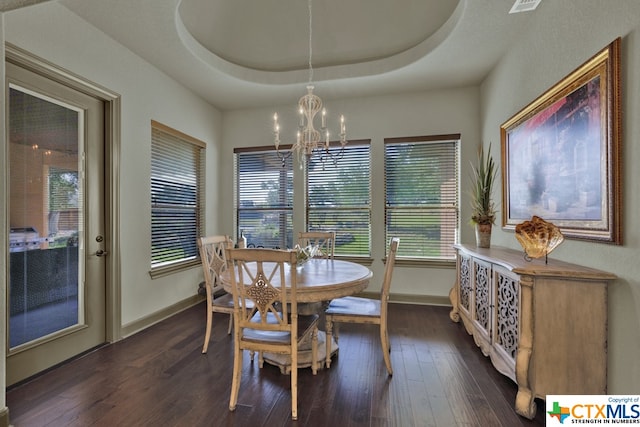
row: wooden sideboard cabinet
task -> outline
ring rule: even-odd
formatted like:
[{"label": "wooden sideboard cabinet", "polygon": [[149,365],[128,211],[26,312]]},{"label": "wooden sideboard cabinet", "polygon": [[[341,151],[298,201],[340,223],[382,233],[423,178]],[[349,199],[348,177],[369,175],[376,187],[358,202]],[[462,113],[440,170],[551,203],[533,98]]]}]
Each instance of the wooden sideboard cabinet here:
[{"label": "wooden sideboard cabinet", "polygon": [[607,382],[607,285],[617,277],[609,273],[552,259],[535,259],[529,262],[524,259],[524,252],[498,247],[486,249],[463,245],[455,245],[457,256],[457,280],[449,295],[453,308],[449,317],[456,322],[462,321],[468,333],[472,335],[484,355],[489,356],[496,369],[516,382],[518,389],[514,407],[518,414],[531,419],[536,415],[535,397],[543,399],[549,394],[606,394]]}]

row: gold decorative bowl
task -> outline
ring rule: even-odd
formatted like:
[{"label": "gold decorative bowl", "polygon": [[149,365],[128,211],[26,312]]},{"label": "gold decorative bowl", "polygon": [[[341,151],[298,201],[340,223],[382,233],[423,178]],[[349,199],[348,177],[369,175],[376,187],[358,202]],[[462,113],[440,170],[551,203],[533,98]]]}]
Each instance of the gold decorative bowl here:
[{"label": "gold decorative bowl", "polygon": [[517,225],[515,229],[517,239],[522,246],[527,258],[536,258],[545,257],[559,245],[564,241],[564,237],[559,228],[553,224],[544,220],[539,217],[534,215],[530,221],[526,221]]}]

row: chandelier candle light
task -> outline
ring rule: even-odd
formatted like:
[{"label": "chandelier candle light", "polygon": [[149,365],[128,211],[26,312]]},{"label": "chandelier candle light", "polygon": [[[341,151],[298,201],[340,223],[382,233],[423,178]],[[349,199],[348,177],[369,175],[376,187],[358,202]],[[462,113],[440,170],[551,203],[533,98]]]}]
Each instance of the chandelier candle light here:
[{"label": "chandelier candle light", "polygon": [[[330,134],[325,122],[327,114],[320,97],[314,94],[312,58],[312,11],[311,0],[308,1],[309,19],[309,81],[307,87],[307,93],[299,99],[298,104],[299,122],[296,141],[289,153],[283,154],[279,151],[280,141],[280,128],[277,112],[273,117],[274,125],[273,129],[276,152],[284,164],[293,151],[298,156],[301,166],[313,155],[315,150],[319,150],[322,164],[329,157],[335,165],[342,156],[347,142],[346,137],[346,128],[344,116],[340,115],[340,127],[339,140],[341,147],[340,151],[336,156],[329,151],[330,145]],[[319,131],[314,126],[315,116],[321,111],[321,121]],[[320,141],[324,139],[324,144]]]}]

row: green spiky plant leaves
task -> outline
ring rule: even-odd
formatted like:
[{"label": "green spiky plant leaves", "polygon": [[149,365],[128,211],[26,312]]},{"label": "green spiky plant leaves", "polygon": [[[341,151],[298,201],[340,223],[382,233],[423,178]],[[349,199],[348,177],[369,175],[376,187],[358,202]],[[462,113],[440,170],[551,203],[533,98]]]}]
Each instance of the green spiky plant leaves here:
[{"label": "green spiky plant leaves", "polygon": [[485,156],[484,148],[481,144],[478,151],[477,165],[471,164],[472,171],[471,173],[472,187],[471,196],[472,214],[471,221],[475,224],[494,224],[496,215],[495,205],[492,200],[491,196],[497,173],[497,167],[491,155],[491,145],[490,143]]}]

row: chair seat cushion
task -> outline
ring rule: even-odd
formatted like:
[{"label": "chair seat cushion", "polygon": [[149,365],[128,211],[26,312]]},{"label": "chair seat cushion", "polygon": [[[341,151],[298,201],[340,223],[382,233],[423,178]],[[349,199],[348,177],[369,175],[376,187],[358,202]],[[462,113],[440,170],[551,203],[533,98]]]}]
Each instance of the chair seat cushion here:
[{"label": "chair seat cushion", "polygon": [[[216,307],[229,309],[233,312],[234,303],[232,294],[227,293],[216,298],[212,301],[212,305]],[[251,309],[254,305],[252,301],[247,301],[247,309]]]},{"label": "chair seat cushion", "polygon": [[[290,340],[290,333],[286,331],[267,331],[259,329],[245,328],[243,331],[243,340],[268,342],[279,343],[288,343]],[[298,315],[298,334],[299,340],[317,325],[319,317],[316,313],[316,315]],[[273,313],[267,313],[267,322],[271,324],[277,324],[278,322]],[[253,317],[251,321],[256,323],[260,323],[260,313],[257,312]]]},{"label": "chair seat cushion", "polygon": [[328,314],[333,314],[340,315],[338,314],[361,316],[380,316],[380,300],[357,297],[352,297],[348,297],[338,298],[331,301],[325,313]]}]

